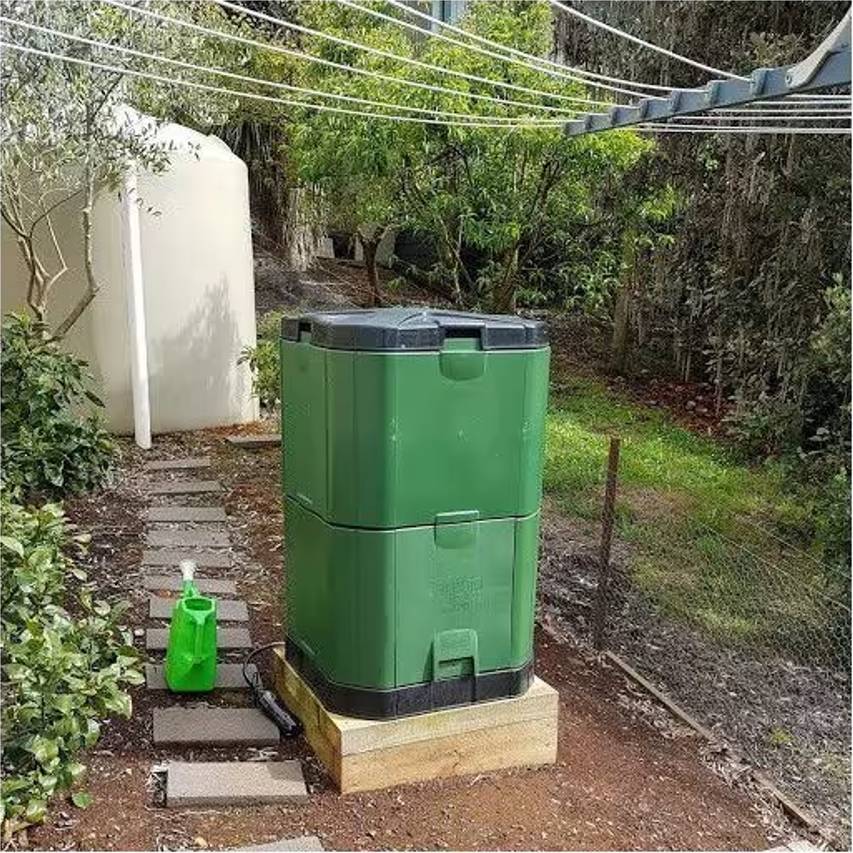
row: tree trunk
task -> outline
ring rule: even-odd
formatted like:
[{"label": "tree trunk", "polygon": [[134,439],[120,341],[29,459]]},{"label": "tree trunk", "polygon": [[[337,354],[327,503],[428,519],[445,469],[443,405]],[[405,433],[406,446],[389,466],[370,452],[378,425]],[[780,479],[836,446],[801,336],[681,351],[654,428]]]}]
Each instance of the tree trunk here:
[{"label": "tree trunk", "polygon": [[284,257],[289,269],[300,272],[307,270],[321,249],[324,235],[323,228],[316,220],[313,213],[313,190],[308,187],[298,187],[287,190],[286,209],[280,238]]},{"label": "tree trunk", "polygon": [[66,335],[96,296],[100,289],[100,285],[95,274],[93,255],[93,228],[92,217],[96,196],[95,179],[91,169],[87,165],[86,174],[86,199],[81,215],[84,249],[84,269],[86,277],[86,288],[83,294],[51,336],[55,340],[60,340]]},{"label": "tree trunk", "polygon": [[514,313],[516,309],[516,273],[518,265],[518,245],[509,250],[505,257],[504,266],[504,273],[500,281],[493,289],[491,309],[494,313]]},{"label": "tree trunk", "polygon": [[364,258],[365,268],[370,289],[373,306],[380,306],[383,302],[379,282],[379,278],[376,257],[378,246],[381,240],[381,236],[370,239],[366,238],[359,231],[358,238],[361,244]]},{"label": "tree trunk", "polygon": [[615,304],[609,368],[610,372],[621,375],[625,370],[630,350],[630,324],[633,280],[636,260],[636,239],[634,229],[629,229],[623,237],[622,254],[622,262],[619,288]]}]

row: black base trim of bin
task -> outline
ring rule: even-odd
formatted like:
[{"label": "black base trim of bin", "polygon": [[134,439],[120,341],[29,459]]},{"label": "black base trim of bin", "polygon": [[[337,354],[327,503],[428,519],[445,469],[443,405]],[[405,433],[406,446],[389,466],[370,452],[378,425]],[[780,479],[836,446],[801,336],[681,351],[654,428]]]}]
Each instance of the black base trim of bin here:
[{"label": "black base trim of bin", "polygon": [[288,637],[286,641],[286,659],[310,686],[327,710],[350,716],[371,719],[384,719],[407,716],[439,709],[522,695],[528,690],[533,678],[533,659],[519,668],[483,673],[477,676],[466,676],[407,686],[391,690],[374,690],[343,685],[327,680],[298,644]]}]

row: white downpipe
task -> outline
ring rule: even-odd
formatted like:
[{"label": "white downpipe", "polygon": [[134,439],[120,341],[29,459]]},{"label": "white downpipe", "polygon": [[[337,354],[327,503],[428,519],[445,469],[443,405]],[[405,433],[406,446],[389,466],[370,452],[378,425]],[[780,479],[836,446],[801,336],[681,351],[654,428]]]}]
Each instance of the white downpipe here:
[{"label": "white downpipe", "polygon": [[152,447],[151,434],[147,341],[141,244],[140,216],[138,203],[137,175],[134,168],[130,168],[125,175],[121,208],[123,265],[126,287],[127,315],[130,343],[131,376],[134,417],[134,437],[138,446],[146,450]]}]

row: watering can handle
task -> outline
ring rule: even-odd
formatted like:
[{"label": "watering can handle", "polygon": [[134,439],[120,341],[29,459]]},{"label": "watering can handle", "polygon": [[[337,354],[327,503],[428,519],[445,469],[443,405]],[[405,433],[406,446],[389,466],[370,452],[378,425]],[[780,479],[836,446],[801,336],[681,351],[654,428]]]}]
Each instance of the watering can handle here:
[{"label": "watering can handle", "polygon": [[195,633],[193,659],[194,664],[200,663],[203,659],[202,649],[203,631],[197,629]]}]

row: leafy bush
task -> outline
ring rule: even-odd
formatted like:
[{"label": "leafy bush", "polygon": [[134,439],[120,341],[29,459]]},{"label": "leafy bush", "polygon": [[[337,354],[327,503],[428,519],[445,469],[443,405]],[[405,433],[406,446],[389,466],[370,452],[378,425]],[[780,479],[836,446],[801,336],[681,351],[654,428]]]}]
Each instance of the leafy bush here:
[{"label": "leafy bush", "polygon": [[2,355],[0,359],[2,407],[2,474],[4,487],[19,495],[41,494],[55,496],[83,491],[100,486],[109,478],[117,452],[117,445],[101,425],[96,415],[80,412],[87,401],[99,406],[104,404],[88,389],[91,378],[85,362],[63,351],[46,336],[44,327],[28,317],[9,313],[4,319],[2,326]]},{"label": "leafy bush", "polygon": [[279,350],[280,325],[283,314],[279,312],[273,311],[265,314],[258,326],[256,347],[243,347],[238,363],[248,363],[253,379],[253,392],[259,399],[261,406],[273,412],[279,405],[281,396]]},{"label": "leafy bush", "polygon": [[[77,783],[86,768],[77,760],[80,751],[98,741],[101,720],[113,714],[129,717],[132,703],[123,686],[143,682],[139,659],[126,632],[117,625],[126,605],[113,606],[95,598],[83,572],[64,551],[83,548],[87,537],[76,534],[58,505],[49,504],[37,509],[24,507],[2,496],[3,529],[0,544],[3,595],[0,646],[2,650],[2,805],[0,813],[7,834],[43,820],[50,796]],[[85,791],[72,794],[73,803],[84,808],[91,798]],[[72,591],[66,585],[71,577],[78,582]]]}]

